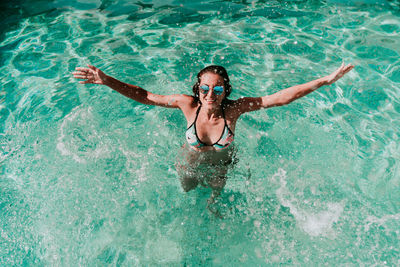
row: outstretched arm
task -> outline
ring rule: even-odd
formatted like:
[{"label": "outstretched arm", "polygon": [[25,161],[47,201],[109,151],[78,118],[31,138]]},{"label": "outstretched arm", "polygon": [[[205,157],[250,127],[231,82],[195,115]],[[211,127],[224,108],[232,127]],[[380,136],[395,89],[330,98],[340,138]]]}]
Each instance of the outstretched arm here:
[{"label": "outstretched arm", "polygon": [[83,79],[85,80],[78,83],[85,84],[89,83],[105,85],[111,88],[125,96],[143,104],[163,106],[164,107],[179,108],[182,101],[184,101],[185,95],[159,95],[149,92],[138,86],[128,84],[120,81],[112,77],[107,75],[97,68],[88,64],[88,68],[77,67],[75,72],[73,72],[74,77],[78,79]]},{"label": "outstretched arm", "polygon": [[350,64],[345,66],[344,63],[338,69],[329,75],[309,82],[307,83],[287,88],[271,95],[266,96],[262,97],[247,97],[236,100],[234,105],[236,106],[235,110],[239,113],[238,115],[242,114],[246,112],[258,110],[262,108],[267,108],[277,106],[287,105],[293,101],[306,95],[325,85],[330,85],[338,80],[351,70],[354,66]]}]

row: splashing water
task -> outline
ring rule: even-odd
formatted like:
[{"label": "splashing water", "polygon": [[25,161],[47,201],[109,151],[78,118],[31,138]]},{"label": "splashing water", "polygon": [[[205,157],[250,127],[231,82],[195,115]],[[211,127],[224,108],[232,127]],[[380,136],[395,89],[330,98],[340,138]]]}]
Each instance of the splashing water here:
[{"label": "splashing water", "polygon": [[[266,1],[228,1],[193,3],[189,1],[151,1],[135,2],[122,1],[66,1],[13,2],[0,11],[4,20],[0,33],[1,90],[0,103],[0,265],[85,265],[114,265],[118,266],[177,265],[253,266],[282,264],[289,265],[399,265],[400,171],[400,92],[399,38],[400,12],[399,1]],[[93,64],[112,76],[159,94],[190,93],[197,72],[206,65],[217,64],[227,67],[233,86],[232,98],[264,95],[326,75],[340,65],[342,60],[357,66],[343,79],[287,106],[245,114],[238,122],[235,139],[239,162],[229,173],[227,185],[216,205],[224,219],[215,218],[206,208],[210,190],[201,188],[185,194],[180,187],[174,164],[178,151],[184,140],[185,120],[178,110],[140,105],[104,86],[78,84],[70,75],[75,67]]]}]

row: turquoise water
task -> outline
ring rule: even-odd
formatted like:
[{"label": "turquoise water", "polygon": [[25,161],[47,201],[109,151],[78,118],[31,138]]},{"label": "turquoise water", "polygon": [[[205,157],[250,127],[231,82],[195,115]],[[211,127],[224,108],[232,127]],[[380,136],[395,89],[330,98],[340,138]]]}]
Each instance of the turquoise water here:
[{"label": "turquoise water", "polygon": [[[195,266],[199,265],[224,266],[300,265],[391,266],[400,265],[400,147],[399,143],[400,131],[400,14],[399,1],[206,1],[194,4],[190,1],[60,1],[16,1],[1,8],[0,57],[1,91],[0,100],[0,266],[49,266]],[[232,98],[264,95],[329,74],[341,64],[342,60],[357,66],[343,79],[289,105],[246,114],[238,121],[235,140],[239,162],[229,173],[228,182],[216,207],[224,217],[218,219],[205,208],[210,190],[202,188],[186,193],[181,190],[174,165],[179,149],[184,142],[185,121],[181,111],[137,104],[106,87],[78,84],[70,75],[75,67],[91,63],[114,77],[160,94],[190,93],[196,73],[207,64],[220,64],[228,68],[233,86]]]}]

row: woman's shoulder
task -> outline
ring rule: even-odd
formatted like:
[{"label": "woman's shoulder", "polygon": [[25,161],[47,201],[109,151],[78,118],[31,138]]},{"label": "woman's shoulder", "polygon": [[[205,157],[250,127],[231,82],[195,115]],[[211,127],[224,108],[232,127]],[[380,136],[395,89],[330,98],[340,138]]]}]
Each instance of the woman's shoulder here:
[{"label": "woman's shoulder", "polygon": [[191,104],[199,102],[197,101],[199,100],[194,97],[195,96],[183,94],[179,94],[175,96],[178,98],[179,98],[179,100],[186,103],[187,104]]},{"label": "woman's shoulder", "polygon": [[223,103],[224,107],[228,107],[233,105],[235,104],[235,100],[232,100],[227,98],[223,100]]},{"label": "woman's shoulder", "polygon": [[178,94],[177,96],[181,97],[181,98],[186,100],[188,101],[192,101],[196,98],[194,96],[185,94]]},{"label": "woman's shoulder", "polygon": [[235,100],[225,99],[222,104],[223,105],[223,109],[227,111],[229,111],[235,108],[237,104],[236,102],[238,101]]},{"label": "woman's shoulder", "polygon": [[186,107],[187,108],[193,108],[198,106],[198,102],[199,103],[197,98],[193,96],[184,94],[177,94],[179,95],[175,95],[175,99],[180,103],[180,107],[182,108]]},{"label": "woman's shoulder", "polygon": [[237,119],[240,115],[238,108],[238,101],[236,100],[225,99],[223,103],[223,109],[225,113],[226,116],[231,119]]}]

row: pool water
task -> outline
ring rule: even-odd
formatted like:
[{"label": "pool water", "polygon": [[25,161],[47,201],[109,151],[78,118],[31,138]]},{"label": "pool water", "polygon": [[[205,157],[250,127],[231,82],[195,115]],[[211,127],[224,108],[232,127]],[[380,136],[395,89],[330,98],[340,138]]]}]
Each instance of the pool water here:
[{"label": "pool water", "polygon": [[[343,265],[391,266],[400,265],[400,49],[400,2],[383,0],[323,1],[169,1],[71,1],[14,1],[1,8],[2,25],[0,31],[0,266],[184,266]],[[71,74],[75,67],[93,64],[112,76],[159,94],[190,93],[198,71],[210,63],[227,67],[233,87],[232,100],[244,96],[261,96],[324,76],[336,69],[344,60],[357,66],[341,80],[289,105],[245,114],[237,123],[235,140],[238,162],[229,172],[227,185],[215,206],[223,218],[216,217],[206,209],[210,190],[201,187],[186,194],[181,188],[174,165],[179,150],[184,141],[185,119],[179,110],[141,105],[103,86],[78,84]]]}]

